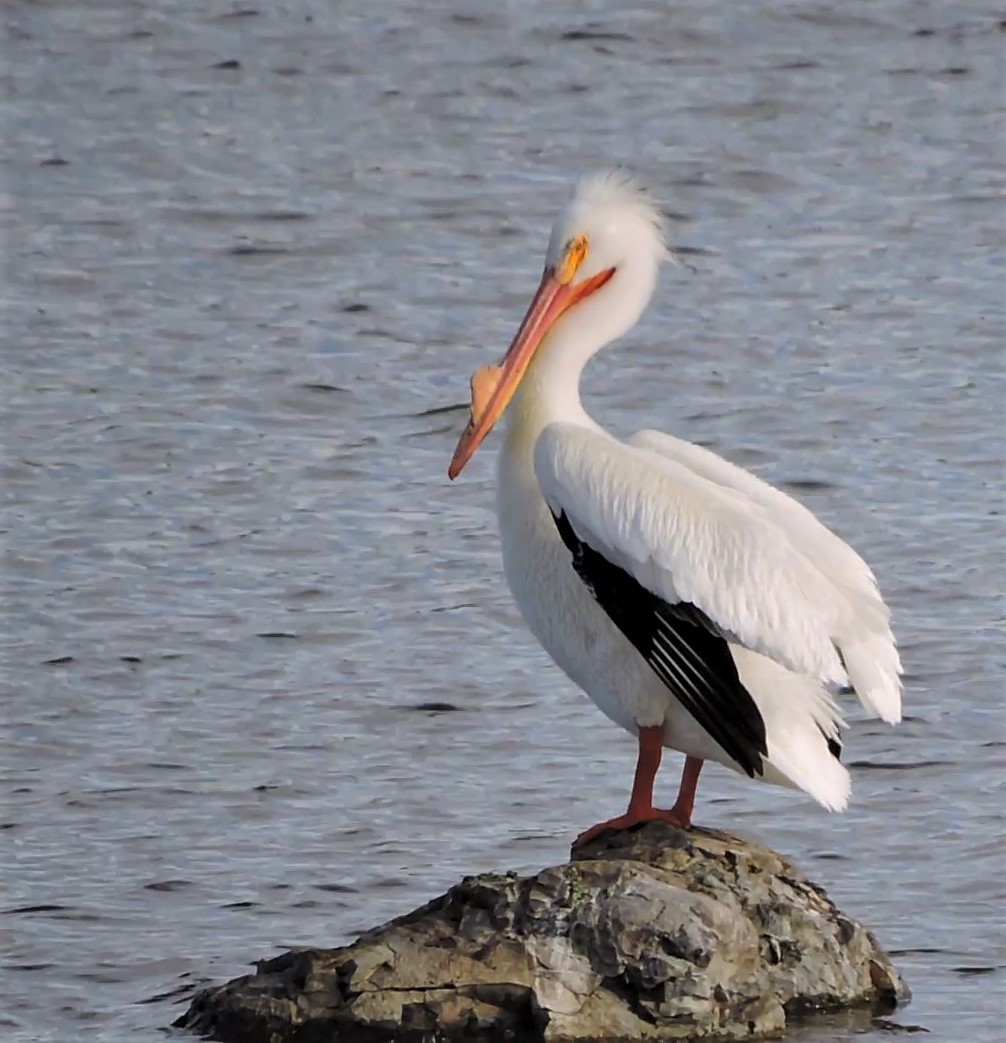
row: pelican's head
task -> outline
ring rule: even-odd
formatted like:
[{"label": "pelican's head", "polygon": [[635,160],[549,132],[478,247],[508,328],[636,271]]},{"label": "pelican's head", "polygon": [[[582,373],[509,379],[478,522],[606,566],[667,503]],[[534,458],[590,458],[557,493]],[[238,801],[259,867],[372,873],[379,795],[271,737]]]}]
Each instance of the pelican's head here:
[{"label": "pelican's head", "polygon": [[510,403],[532,359],[558,324],[573,336],[581,331],[590,350],[619,336],[635,324],[652,295],[660,261],[668,257],[660,211],[638,183],[627,173],[618,170],[584,177],[552,228],[541,283],[500,366],[494,387],[484,395],[474,397],[472,419],[457,445],[448,473],[452,479],[458,475]]}]

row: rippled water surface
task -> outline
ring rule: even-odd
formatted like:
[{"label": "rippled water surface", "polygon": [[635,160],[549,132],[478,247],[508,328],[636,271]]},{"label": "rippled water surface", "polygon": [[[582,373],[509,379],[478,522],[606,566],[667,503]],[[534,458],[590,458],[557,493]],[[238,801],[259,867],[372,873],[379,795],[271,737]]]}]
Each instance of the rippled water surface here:
[{"label": "rippled water surface", "polygon": [[[702,781],[700,820],[748,833],[790,854],[898,955],[916,1000],[893,1020],[930,1029],[929,1040],[999,1041],[1003,1014],[1003,676],[1004,26],[993,3],[728,3],[475,3],[12,1],[3,4],[3,495],[2,1036],[6,1041],[156,1040],[195,983],[242,973],[251,961],[295,944],[334,944],[439,892],[467,871],[540,867],[563,859],[575,832],[624,806],[635,748],[547,662],[521,625],[500,577],[489,447],[453,487],[444,477],[474,367],[499,356],[535,283],[550,221],[578,172],[623,161],[649,181],[692,268],[667,269],[653,307],[634,334],[591,368],[586,395],[595,414],[619,432],[656,425],[706,444],[794,491],[873,562],[893,606],[908,672],[907,721],[896,731],[853,715],[847,753],[856,783],[851,811],[832,817],[798,794],[757,787],[714,767]],[[887,1034],[833,1026],[798,1038],[881,1040]]]}]

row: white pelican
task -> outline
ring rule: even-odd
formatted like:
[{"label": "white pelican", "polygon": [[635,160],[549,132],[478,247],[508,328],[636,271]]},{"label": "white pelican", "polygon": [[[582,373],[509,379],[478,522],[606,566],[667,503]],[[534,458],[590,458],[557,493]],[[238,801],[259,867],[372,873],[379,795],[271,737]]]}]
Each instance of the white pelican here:
[{"label": "white pelican", "polygon": [[[643,431],[623,443],[598,426],[581,405],[578,388],[581,371],[595,352],[633,327],[649,302],[666,249],[659,211],[637,184],[622,172],[584,178],[552,229],[539,287],[500,367],[486,367],[472,379],[472,416],[450,463],[449,476],[455,478],[509,405],[504,443],[498,459],[498,510],[505,575],[525,621],[554,661],[612,721],[638,737],[638,758],[627,812],[581,833],[577,846],[603,832],[658,818],[688,828],[701,764],[708,759],[763,780],[802,789],[831,811],[847,806],[851,780],[840,760],[842,719],[830,693],[852,687],[867,710],[892,724],[901,720],[901,667],[885,606],[872,572],[859,555],[791,497],[707,450],[657,431]],[[652,806],[653,783],[665,746],[687,755],[677,801],[668,811]]]}]

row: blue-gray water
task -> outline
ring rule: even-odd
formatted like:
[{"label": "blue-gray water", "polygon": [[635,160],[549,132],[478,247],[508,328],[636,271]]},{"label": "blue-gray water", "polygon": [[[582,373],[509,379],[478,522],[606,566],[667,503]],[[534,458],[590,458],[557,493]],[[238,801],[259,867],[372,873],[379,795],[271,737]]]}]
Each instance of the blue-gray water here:
[{"label": "blue-gray water", "polygon": [[[851,811],[832,817],[804,798],[711,769],[700,786],[699,820],[750,834],[791,855],[896,954],[916,999],[895,1021],[928,1027],[931,1040],[997,1042],[1004,1012],[1003,569],[1004,22],[994,3],[584,3],[421,2],[12,0],[3,6],[3,514],[2,976],[0,1030],[5,1041],[150,1040],[183,1009],[185,985],[242,973],[250,961],[295,944],[334,944],[439,892],[467,871],[540,867],[562,859],[578,830],[625,807],[634,746],[550,665],[521,626],[502,581],[492,508],[492,443],[453,487],[445,478],[472,369],[499,356],[537,279],[549,223],[577,173],[621,161],[651,183],[694,270],[668,268],[645,322],[590,370],[587,399],[598,417],[620,432],[655,425],[708,445],[793,490],[872,561],[893,606],[907,670],[907,721],[896,731],[853,715],[846,753],[856,780]],[[799,1038],[851,1040],[857,1029],[832,1027]],[[413,708],[434,700],[459,708],[439,715]],[[669,758],[662,791],[673,794],[677,758]]]}]

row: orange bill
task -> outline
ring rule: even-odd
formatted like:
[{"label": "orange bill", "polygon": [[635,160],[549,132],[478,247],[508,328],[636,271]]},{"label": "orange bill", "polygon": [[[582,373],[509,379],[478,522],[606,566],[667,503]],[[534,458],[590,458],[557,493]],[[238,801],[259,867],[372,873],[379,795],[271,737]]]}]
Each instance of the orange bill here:
[{"label": "orange bill", "polygon": [[[503,413],[516,391],[535,353],[549,330],[563,313],[606,283],[614,273],[614,269],[608,269],[574,286],[571,281],[559,281],[553,269],[546,269],[539,286],[500,367],[480,371],[473,377],[471,418],[457,445],[448,470],[449,479],[457,477]],[[487,378],[491,372],[495,385]]]}]

